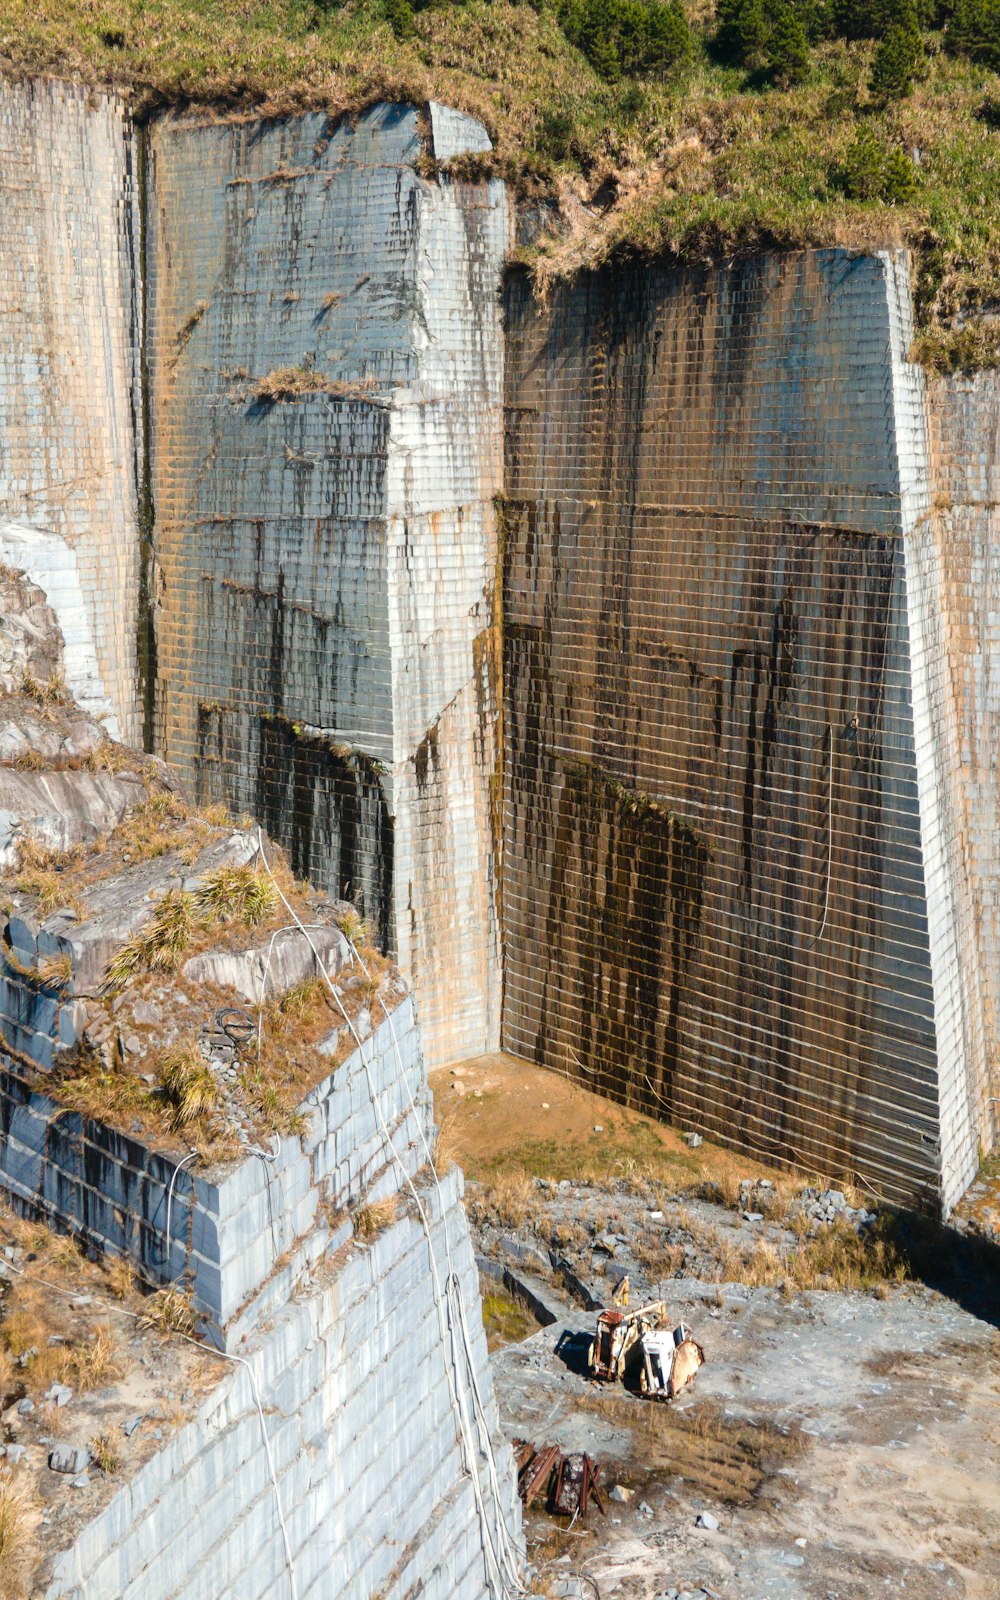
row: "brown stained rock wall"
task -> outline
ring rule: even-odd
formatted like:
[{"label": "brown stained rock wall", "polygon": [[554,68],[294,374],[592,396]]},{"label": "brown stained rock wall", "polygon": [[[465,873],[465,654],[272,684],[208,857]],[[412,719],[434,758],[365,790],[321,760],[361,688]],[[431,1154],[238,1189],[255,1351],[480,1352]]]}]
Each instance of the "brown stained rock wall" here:
[{"label": "brown stained rock wall", "polygon": [[684,278],[653,269],[595,275],[557,292],[543,311],[516,280],[508,293],[507,494],[505,508],[505,1045],[589,1081],[604,1092],[768,1156],[837,1172],[855,1169],[895,1196],[936,1193],[940,1184],[938,1063],[915,768],[887,284],[900,263],[824,251]]}]

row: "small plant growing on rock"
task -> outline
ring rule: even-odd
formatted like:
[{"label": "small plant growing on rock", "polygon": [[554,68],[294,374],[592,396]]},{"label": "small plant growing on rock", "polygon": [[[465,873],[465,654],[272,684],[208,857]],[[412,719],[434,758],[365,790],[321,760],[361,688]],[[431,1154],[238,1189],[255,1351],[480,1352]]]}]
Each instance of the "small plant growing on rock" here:
[{"label": "small plant growing on rock", "polygon": [[365,1242],[371,1242],[396,1220],[398,1203],[395,1195],[381,1201],[373,1202],[362,1207],[355,1213],[353,1221],[355,1236]]},{"label": "small plant growing on rock", "polygon": [[356,946],[370,942],[369,930],[366,921],[357,910],[352,906],[338,913],[335,919],[336,925],[349,943]]},{"label": "small plant growing on rock", "polygon": [[172,972],[176,969],[193,936],[197,921],[194,895],[181,890],[173,890],[162,899],[153,920],[139,931],[116,952],[106,968],[105,989],[108,994],[118,993],[142,973],[153,971]]},{"label": "small plant growing on rock", "polygon": [[41,707],[51,706],[59,703],[66,695],[66,685],[60,677],[54,675],[44,684],[35,679],[30,672],[25,672],[21,684],[21,692]]},{"label": "small plant growing on rock", "polygon": [[221,867],[197,892],[195,897],[198,909],[211,919],[223,923],[238,921],[249,927],[255,926],[267,920],[275,911],[278,901],[278,895],[275,886],[265,874],[249,865]]},{"label": "small plant growing on rock", "polygon": [[0,1473],[0,1600],[20,1600],[24,1593],[23,1580],[29,1541],[30,1503],[26,1489],[7,1471]]},{"label": "small plant growing on rock", "polygon": [[94,1464],[105,1476],[114,1476],[122,1467],[122,1457],[116,1442],[109,1433],[105,1432],[94,1437],[91,1441],[89,1447],[91,1457]]},{"label": "small plant growing on rock", "polygon": [[329,380],[323,375],[306,366],[293,367],[289,366],[274,370],[259,379],[253,389],[254,398],[260,403],[271,404],[291,400],[327,389]]},{"label": "small plant growing on rock", "polygon": [[82,851],[78,848],[65,852],[51,850],[30,833],[25,833],[18,841],[18,864],[12,885],[14,892],[37,898],[37,915],[43,920],[62,907],[73,910],[82,920],[87,913],[82,899],[65,880],[65,873],[82,859]]},{"label": "small plant growing on rock", "polygon": [[194,1335],[197,1327],[197,1315],[191,1303],[190,1297],[175,1285],[168,1285],[154,1293],[147,1302],[145,1312],[140,1323],[140,1327],[166,1334],[180,1334],[190,1337]]},{"label": "small plant growing on rock", "polygon": [[115,1300],[124,1301],[129,1299],[135,1290],[136,1280],[131,1264],[126,1257],[115,1257],[107,1267],[107,1283],[109,1291]]},{"label": "small plant growing on rock", "polygon": [[221,1103],[218,1085],[214,1076],[202,1057],[192,1048],[171,1051],[162,1061],[158,1074],[160,1085],[170,1107],[170,1116],[173,1127],[178,1130],[203,1121],[219,1109]]},{"label": "small plant growing on rock", "polygon": [[38,964],[38,976],[41,982],[51,987],[65,988],[72,980],[74,968],[72,955],[66,952],[43,957]]}]

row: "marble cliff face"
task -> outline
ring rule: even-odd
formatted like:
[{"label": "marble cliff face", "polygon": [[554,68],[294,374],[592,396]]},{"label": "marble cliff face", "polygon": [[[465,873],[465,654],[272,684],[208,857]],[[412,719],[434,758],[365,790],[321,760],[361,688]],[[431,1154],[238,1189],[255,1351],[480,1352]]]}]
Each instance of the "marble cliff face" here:
[{"label": "marble cliff face", "polygon": [[907,359],[911,315],[905,258],[813,251],[687,275],[638,265],[585,275],[540,304],[516,273],[501,291],[510,220],[502,184],[461,182],[428,165],[489,145],[480,126],[441,107],[375,106],[353,121],[313,115],[270,123],[164,116],[137,130],[115,99],[39,85],[3,93],[3,149],[25,177],[29,235],[45,266],[29,295],[12,289],[28,235],[11,226],[0,439],[5,526],[29,531],[19,563],[45,591],[44,537],[60,540],[77,566],[65,612],[86,619],[92,690],[205,798],[253,812],[287,845],[295,869],[361,906],[414,984],[428,1057],[436,1064],[504,1044],[640,1106],[778,1160],[859,1173],[886,1195],[949,1208],[993,1139],[996,1043],[995,539],[996,378],[927,383]]}]

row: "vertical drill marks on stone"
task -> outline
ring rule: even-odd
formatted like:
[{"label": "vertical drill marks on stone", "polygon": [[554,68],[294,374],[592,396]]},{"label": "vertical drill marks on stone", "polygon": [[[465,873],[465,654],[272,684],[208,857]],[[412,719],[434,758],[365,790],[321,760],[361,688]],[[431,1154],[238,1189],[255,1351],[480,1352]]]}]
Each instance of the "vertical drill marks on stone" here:
[{"label": "vertical drill marks on stone", "polygon": [[907,364],[910,308],[906,258],[824,251],[687,275],[640,267],[583,277],[540,308],[517,277],[507,289],[508,401],[505,525],[505,1044],[572,1073],[584,1064],[593,1087],[776,1160],[859,1173],[889,1196],[951,1206],[975,1172],[978,1142],[992,1142],[984,1096],[995,1051],[995,779],[965,776],[994,731],[985,642],[997,632],[983,560],[986,512],[973,505],[950,513],[951,553],[935,512],[934,476],[969,448],[969,421],[992,389],[925,392],[922,373]]},{"label": "vertical drill marks on stone", "polygon": [[[993,1141],[997,1010],[996,563],[996,375],[932,382],[907,362],[910,302],[905,258],[816,251],[686,275],[636,265],[582,276],[541,307],[518,276],[508,277],[505,355],[497,292],[509,228],[503,185],[420,178],[421,126],[413,107],[375,106],[353,121],[314,114],[261,124],[164,115],[137,134],[117,99],[57,84],[6,86],[0,104],[8,268],[0,294],[0,515],[72,550],[93,696],[136,733],[140,494],[155,512],[149,579],[154,743],[202,795],[254,812],[289,848],[295,868],[356,901],[415,983],[432,1063],[491,1048],[506,1043],[660,1115],[692,1121],[775,1160],[856,1171],[886,1194],[950,1206]],[[428,117],[437,158],[489,148],[479,124],[436,104]],[[496,502],[503,488],[503,605],[499,604]],[[506,747],[498,763],[501,622]]]},{"label": "vertical drill marks on stone", "polygon": [[[352,122],[313,115],[264,126],[163,119],[149,131],[149,337],[157,576],[157,738],[163,753],[207,794],[249,809],[289,844],[294,867],[358,904],[419,986],[429,1059],[460,1058],[499,1040],[499,962],[495,883],[488,869],[496,713],[489,649],[496,557],[494,498],[501,486],[501,334],[497,291],[508,231],[503,186],[424,182],[414,169],[422,147],[414,109],[381,106]],[[483,145],[480,125],[435,107],[435,137],[448,154]]]},{"label": "vertical drill marks on stone", "polygon": [[0,221],[4,266],[0,279],[0,516],[66,540],[75,554],[86,612],[84,624],[95,646],[103,688],[124,738],[136,740],[140,732],[135,648],[138,604],[138,556],[136,375],[139,345],[133,129],[119,98],[65,82],[6,83],[0,96]]}]

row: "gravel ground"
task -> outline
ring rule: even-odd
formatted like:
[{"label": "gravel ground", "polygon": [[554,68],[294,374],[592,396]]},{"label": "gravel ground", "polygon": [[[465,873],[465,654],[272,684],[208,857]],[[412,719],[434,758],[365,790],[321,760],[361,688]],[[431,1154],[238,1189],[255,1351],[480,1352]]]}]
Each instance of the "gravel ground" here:
[{"label": "gravel ground", "polygon": [[[477,1224],[477,1245],[495,1274],[501,1263],[548,1301],[555,1323],[493,1355],[503,1425],[509,1435],[591,1452],[601,1462],[604,1487],[620,1484],[626,1495],[572,1528],[534,1509],[526,1519],[537,1593],[637,1600],[714,1595],[720,1600],[851,1600],[898,1593],[910,1600],[1000,1600],[1000,1338],[993,1317],[921,1285],[850,1292],[714,1283],[727,1249],[767,1238],[778,1250],[796,1247],[782,1221],[754,1220],[725,1207],[679,1195],[651,1208],[624,1185],[538,1185],[519,1227]],[[666,1407],[590,1382],[583,1367],[594,1318],[585,1301],[608,1301],[613,1281],[628,1272],[633,1299],[662,1292],[671,1318],[687,1320],[706,1351],[706,1364],[676,1404]]]}]

